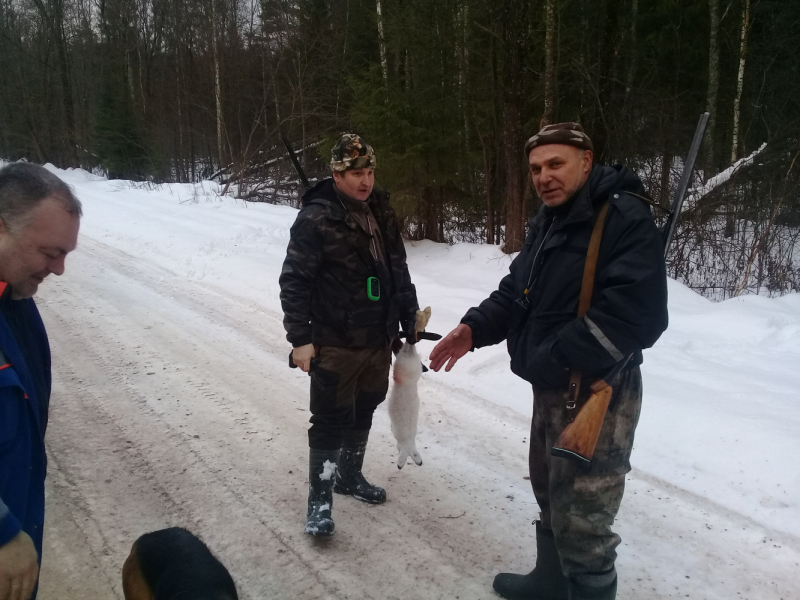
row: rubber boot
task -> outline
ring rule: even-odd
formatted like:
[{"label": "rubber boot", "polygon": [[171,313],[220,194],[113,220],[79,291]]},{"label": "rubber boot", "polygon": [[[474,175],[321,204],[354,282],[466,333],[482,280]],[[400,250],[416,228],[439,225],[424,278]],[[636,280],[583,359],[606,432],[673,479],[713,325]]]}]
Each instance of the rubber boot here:
[{"label": "rubber boot", "polygon": [[589,573],[583,574],[570,578],[569,585],[569,600],[616,600],[617,578],[615,567],[608,571],[600,573]]},{"label": "rubber boot", "polygon": [[369,430],[361,431],[347,430],[343,434],[339,465],[333,491],[339,494],[350,495],[359,500],[373,504],[378,504],[386,502],[386,493],[384,489],[378,486],[374,486],[367,482],[362,473],[363,462],[369,434]]},{"label": "rubber boot", "polygon": [[568,580],[563,574],[552,530],[545,529],[540,522],[536,521],[537,554],[535,569],[526,575],[507,573],[500,573],[494,578],[493,588],[501,596],[509,600],[569,600],[569,587]]},{"label": "rubber boot", "polygon": [[332,517],[332,502],[333,498],[332,489],[339,458],[339,450],[331,450],[310,448],[309,465],[309,489],[307,519],[305,529],[305,533],[317,536],[331,536],[334,532],[335,526]]}]

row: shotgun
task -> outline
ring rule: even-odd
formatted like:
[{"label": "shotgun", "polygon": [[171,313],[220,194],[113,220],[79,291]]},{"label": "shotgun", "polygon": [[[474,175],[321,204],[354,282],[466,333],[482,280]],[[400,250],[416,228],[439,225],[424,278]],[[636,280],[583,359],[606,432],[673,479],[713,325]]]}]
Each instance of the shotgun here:
[{"label": "shotgun", "polygon": [[282,136],[282,140],[286,148],[289,158],[293,165],[303,185],[306,190],[310,187],[310,183],[302,168],[290,143],[286,136]]},{"label": "shotgun", "polygon": [[[566,426],[551,449],[551,455],[571,459],[586,469],[590,467],[594,452],[613,392],[611,383],[627,364],[632,354],[615,364],[604,376],[591,384],[591,395],[571,422]],[[709,112],[701,114],[683,170],[679,184],[674,196],[662,237],[665,258],[674,234],[699,150],[709,117]]]}]

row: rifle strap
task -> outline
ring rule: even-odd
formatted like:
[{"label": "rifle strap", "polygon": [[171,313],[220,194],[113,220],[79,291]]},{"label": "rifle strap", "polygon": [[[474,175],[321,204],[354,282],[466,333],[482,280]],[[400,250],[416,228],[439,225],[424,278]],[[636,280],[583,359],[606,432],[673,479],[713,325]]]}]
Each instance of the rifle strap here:
[{"label": "rifle strap", "polygon": [[[589,309],[591,302],[595,280],[600,244],[610,202],[606,201],[601,208],[591,234],[583,275],[577,317],[581,318],[585,316]],[[572,368],[570,372],[570,376],[566,408],[570,423],[573,419],[579,392],[582,375],[578,369]]]}]

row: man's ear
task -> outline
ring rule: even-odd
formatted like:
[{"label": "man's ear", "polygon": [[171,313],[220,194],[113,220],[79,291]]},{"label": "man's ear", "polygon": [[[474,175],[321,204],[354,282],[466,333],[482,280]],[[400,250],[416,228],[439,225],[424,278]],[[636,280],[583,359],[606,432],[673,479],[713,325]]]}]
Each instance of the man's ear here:
[{"label": "man's ear", "polygon": [[337,171],[332,171],[332,176],[334,180],[337,184],[341,181],[342,177],[341,173]]},{"label": "man's ear", "polygon": [[583,157],[584,165],[584,172],[587,173],[590,171],[593,163],[593,151],[588,149],[584,151]]}]

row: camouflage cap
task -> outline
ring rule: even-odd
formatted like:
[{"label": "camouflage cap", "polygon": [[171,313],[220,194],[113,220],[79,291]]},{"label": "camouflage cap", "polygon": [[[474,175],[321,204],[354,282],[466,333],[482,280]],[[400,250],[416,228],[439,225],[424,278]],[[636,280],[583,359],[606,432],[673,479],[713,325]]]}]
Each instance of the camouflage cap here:
[{"label": "camouflage cap", "polygon": [[593,145],[591,140],[585,132],[580,124],[575,122],[565,122],[545,126],[536,134],[527,140],[525,147],[525,155],[527,156],[533,148],[544,145],[551,144],[561,144],[574,146],[580,149],[593,151]]},{"label": "camouflage cap", "polygon": [[355,134],[344,134],[337,142],[332,149],[331,170],[335,172],[343,172],[349,170],[368,168],[376,168],[376,163],[375,154],[373,148],[369,145],[365,143],[361,137]]}]

